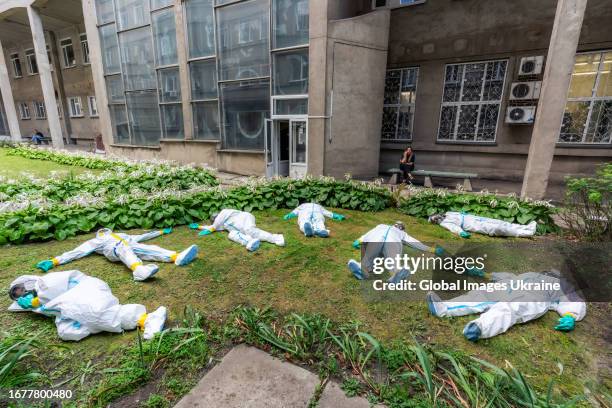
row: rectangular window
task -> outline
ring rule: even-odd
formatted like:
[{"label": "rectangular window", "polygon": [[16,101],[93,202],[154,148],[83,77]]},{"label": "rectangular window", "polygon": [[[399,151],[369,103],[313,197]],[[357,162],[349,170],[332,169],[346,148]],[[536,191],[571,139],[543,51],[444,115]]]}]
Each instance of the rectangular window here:
[{"label": "rectangular window", "polygon": [[220,35],[219,44],[220,76],[221,80],[232,80],[265,77],[269,76],[269,11],[268,2],[264,0],[251,0],[251,1],[232,4],[217,10],[217,22]]},{"label": "rectangular window", "polygon": [[51,52],[49,45],[46,45],[46,49],[48,61],[49,62],[50,70],[52,71],[54,70],[53,61],[52,55]]},{"label": "rectangular window", "polygon": [[118,144],[130,144],[130,138],[128,121],[125,104],[114,104],[109,107],[110,111],[112,126],[113,126],[114,142]]},{"label": "rectangular window", "polygon": [[131,144],[139,146],[155,146],[159,144],[161,130],[160,117],[156,92],[150,91],[145,92],[131,92],[126,94],[128,113],[128,121],[130,126]]},{"label": "rectangular window", "polygon": [[71,118],[76,118],[83,117],[83,114],[81,101],[81,97],[69,97],[68,100],[68,105],[69,113]]},{"label": "rectangular window", "polygon": [[184,139],[183,124],[183,113],[181,103],[177,104],[161,104],[160,106],[162,127],[163,131],[163,138],[168,139]]},{"label": "rectangular window", "polygon": [[60,41],[60,48],[62,53],[63,61],[64,68],[72,67],[76,65],[76,59],[73,44],[71,39],[65,39]]},{"label": "rectangular window", "polygon": [[188,37],[189,57],[192,58],[206,57],[215,55],[215,44],[213,0],[187,0],[186,5],[186,13]]},{"label": "rectangular window", "polygon": [[269,80],[257,80],[253,81],[241,81],[222,84],[221,91],[223,130],[223,148],[228,149],[253,150],[263,150],[266,121],[270,114]]},{"label": "rectangular window", "polygon": [[27,120],[31,119],[31,116],[29,106],[27,103],[24,102],[19,104],[19,108],[20,118],[23,120]]},{"label": "rectangular window", "polygon": [[196,102],[192,104],[194,121],[194,138],[197,140],[219,140],[220,137],[219,132],[219,120],[218,101],[201,102]]},{"label": "rectangular window", "polygon": [[127,31],[119,34],[119,40],[122,63],[122,71],[124,76],[126,91],[143,90],[152,90],[156,89],[156,78],[154,66],[154,56],[153,47],[151,39],[151,30],[149,26]]},{"label": "rectangular window", "polygon": [[25,53],[27,64],[28,72],[30,75],[34,75],[39,73],[34,49],[29,49],[25,51]]},{"label": "rectangular window", "polygon": [[453,64],[445,66],[445,78],[438,135],[438,141],[468,142],[495,142],[496,133],[506,74],[507,61],[500,60],[477,63]]},{"label": "rectangular window", "polygon": [[154,10],[172,5],[173,4],[173,0],[151,0],[151,6],[152,10]]},{"label": "rectangular window", "polygon": [[308,94],[309,65],[309,52],[307,48],[295,51],[279,52],[273,54],[273,71],[274,95],[304,95]]},{"label": "rectangular window", "polygon": [[80,37],[81,50],[82,52],[83,64],[90,64],[90,54],[88,42],[86,34],[81,34]]},{"label": "rectangular window", "polygon": [[176,35],[175,16],[173,7],[159,11],[153,14],[152,23],[156,55],[156,66],[162,66],[172,65],[178,63],[177,48]]},{"label": "rectangular window", "polygon": [[98,117],[99,115],[97,105],[97,101],[95,96],[88,96],[89,114],[90,117]]},{"label": "rectangular window", "polygon": [[179,72],[179,68],[168,68],[158,70],[159,84],[159,99],[161,103],[168,103],[181,102],[181,92]]},{"label": "rectangular window", "polygon": [[120,73],[121,68],[120,67],[119,50],[115,25],[113,24],[100,27],[100,44],[102,55],[104,73],[107,75]]},{"label": "rectangular window", "polygon": [[273,0],[273,32],[274,48],[282,48],[309,44],[309,0]]},{"label": "rectangular window", "polygon": [[15,53],[16,54],[11,54],[10,57],[13,69],[13,74],[14,78],[21,78],[23,75],[21,63],[19,56],[19,54]]},{"label": "rectangular window", "polygon": [[578,54],[576,57],[559,139],[559,143],[604,144],[611,144],[612,137],[612,51],[594,53]]},{"label": "rectangular window", "polygon": [[107,92],[109,103],[116,103],[125,104],[125,98],[122,78],[121,75],[114,75],[112,76],[107,76],[106,79],[107,88]]},{"label": "rectangular window", "polygon": [[280,99],[274,98],[274,115],[308,115],[308,98],[302,98]]},{"label": "rectangular window", "polygon": [[97,18],[99,26],[101,25],[115,21],[115,16],[113,6],[113,0],[95,0]]},{"label": "rectangular window", "polygon": [[115,0],[116,9],[118,26],[119,31],[121,31],[140,26],[146,25],[150,23],[150,17],[149,0]]},{"label": "rectangular window", "polygon": [[191,96],[192,100],[202,100],[217,99],[217,77],[215,60],[214,60],[195,61],[190,63],[191,89]]},{"label": "rectangular window", "polygon": [[46,111],[45,107],[44,102],[36,101],[34,101],[33,106],[34,104],[35,114],[35,118],[38,119],[46,119]]},{"label": "rectangular window", "polygon": [[412,140],[414,115],[415,109],[417,87],[419,68],[414,66],[413,68],[393,69],[386,71],[383,116],[381,136],[383,140],[390,140],[407,141]]},{"label": "rectangular window", "polygon": [[180,139],[184,138],[183,125],[183,116],[181,100],[181,93],[179,71],[179,67],[174,68],[160,69],[158,72],[159,86],[158,85],[162,128],[163,132],[163,137],[167,139]]}]

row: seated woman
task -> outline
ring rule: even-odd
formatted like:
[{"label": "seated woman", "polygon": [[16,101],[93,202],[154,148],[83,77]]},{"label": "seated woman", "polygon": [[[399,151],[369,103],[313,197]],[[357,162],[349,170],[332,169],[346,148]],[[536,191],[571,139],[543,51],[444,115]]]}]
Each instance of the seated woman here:
[{"label": "seated woman", "polygon": [[406,183],[413,179],[411,173],[414,169],[415,165],[415,160],[416,156],[410,145],[404,151],[402,157],[400,161],[400,169],[402,172],[402,182]]}]

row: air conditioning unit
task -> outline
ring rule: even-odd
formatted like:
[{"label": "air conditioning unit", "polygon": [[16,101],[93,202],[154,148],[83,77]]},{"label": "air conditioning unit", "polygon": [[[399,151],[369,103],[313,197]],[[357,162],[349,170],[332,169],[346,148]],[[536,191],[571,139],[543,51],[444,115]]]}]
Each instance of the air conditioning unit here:
[{"label": "air conditioning unit", "polygon": [[539,75],[542,73],[544,62],[544,56],[530,56],[521,58],[519,67],[519,71],[518,75],[521,76]]},{"label": "air conditioning unit", "polygon": [[536,106],[509,106],[507,109],[506,118],[505,122],[509,124],[533,124],[535,118]]},{"label": "air conditioning unit", "polygon": [[529,82],[517,82],[512,84],[510,94],[510,100],[529,100],[538,99],[540,95],[542,81],[531,81]]}]

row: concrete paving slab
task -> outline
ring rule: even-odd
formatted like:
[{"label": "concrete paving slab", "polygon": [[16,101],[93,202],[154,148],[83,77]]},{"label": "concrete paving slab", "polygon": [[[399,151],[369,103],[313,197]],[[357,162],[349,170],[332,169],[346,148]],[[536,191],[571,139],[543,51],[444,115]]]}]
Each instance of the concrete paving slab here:
[{"label": "concrete paving slab", "polygon": [[384,405],[378,405],[372,406],[365,398],[358,397],[348,398],[338,384],[330,381],[324,390],[319,400],[318,408],[368,408],[372,407],[377,408],[384,408]]},{"label": "concrete paving slab", "polygon": [[320,381],[317,376],[302,368],[275,358],[264,352],[255,348],[243,345],[239,345],[227,354],[218,365],[213,368],[175,407],[180,408],[291,408],[307,407]]}]

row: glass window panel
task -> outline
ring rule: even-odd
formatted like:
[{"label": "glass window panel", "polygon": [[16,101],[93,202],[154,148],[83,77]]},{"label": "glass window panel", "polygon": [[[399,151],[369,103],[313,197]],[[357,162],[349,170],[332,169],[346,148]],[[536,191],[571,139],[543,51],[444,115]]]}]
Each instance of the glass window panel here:
[{"label": "glass window panel", "polygon": [[396,133],[398,116],[398,112],[399,108],[396,106],[387,107],[389,106],[383,108],[382,134],[383,139],[396,139]]},{"label": "glass window panel", "polygon": [[291,122],[291,132],[293,140],[292,163],[306,163],[307,141],[307,127],[306,122],[298,121],[300,122]]},{"label": "glass window panel", "polygon": [[401,70],[388,70],[386,74],[385,80],[384,101],[385,105],[395,104],[399,103],[400,92],[401,74]]},{"label": "glass window panel", "polygon": [[457,128],[456,139],[459,140],[474,140],[475,136],[479,105],[464,105],[460,107],[459,119]]},{"label": "glass window panel", "polygon": [[168,104],[166,105],[160,105],[161,116],[164,134],[164,138],[169,139],[184,139],[183,124],[183,117],[182,106],[179,104]]},{"label": "glass window panel", "polygon": [[174,9],[170,8],[153,14],[153,19],[152,23],[156,54],[156,62],[157,66],[162,66],[176,64],[178,63],[176,33],[175,18]]},{"label": "glass window panel", "polygon": [[407,140],[412,139],[412,122],[414,114],[414,108],[411,106],[401,106],[399,111],[398,124],[397,135],[397,139],[403,139]]},{"label": "glass window panel", "polygon": [[459,101],[460,95],[461,86],[464,64],[459,64],[457,65],[448,65],[446,68],[444,89],[443,102],[454,102]]},{"label": "glass window panel", "polygon": [[443,106],[441,112],[440,124],[438,136],[438,139],[443,140],[452,140],[454,136],[455,126],[458,106]]},{"label": "glass window panel", "polygon": [[113,5],[113,0],[95,0],[96,7],[96,11],[98,24],[102,25],[111,22],[115,20]]},{"label": "glass window panel", "polygon": [[586,134],[585,143],[610,143],[612,136],[612,99],[608,100],[593,101],[593,105],[588,129]]},{"label": "glass window panel", "polygon": [[181,91],[180,84],[179,67],[158,70],[160,103],[177,102],[181,102]]},{"label": "glass window panel", "polygon": [[603,55],[603,62],[601,66],[600,76],[599,79],[596,97],[612,97],[612,53],[607,53]]},{"label": "glass window panel", "polygon": [[481,105],[480,110],[479,121],[476,139],[480,141],[494,141],[495,137],[498,120],[499,110],[499,104],[489,104],[487,105]]},{"label": "glass window panel", "polygon": [[62,51],[64,67],[71,67],[76,65],[76,59],[71,38],[60,42],[60,46]]},{"label": "glass window panel", "polygon": [[253,0],[230,5],[217,10],[218,31],[220,36],[219,42],[220,74],[222,80],[233,80],[269,76],[269,9],[267,0]]},{"label": "glass window panel", "polygon": [[600,53],[596,53],[592,54],[581,54],[576,56],[575,63],[568,95],[569,98],[591,97],[593,90],[601,57]]},{"label": "glass window panel", "polygon": [[274,48],[281,48],[308,44],[309,40],[309,0],[273,0],[273,18]]},{"label": "glass window panel", "polygon": [[190,63],[191,87],[191,96],[193,100],[212,99],[217,99],[217,82],[216,63],[214,59],[213,60],[195,61]]},{"label": "glass window panel", "polygon": [[104,71],[105,74],[112,74],[120,72],[120,65],[118,45],[115,24],[100,27],[100,38]]},{"label": "glass window panel", "polygon": [[151,7],[153,10],[164,7],[169,6],[173,4],[173,0],[151,0]]},{"label": "glass window panel", "polygon": [[141,28],[120,33],[119,38],[125,83],[126,91],[139,90],[156,89],[156,83],[153,56],[153,47],[151,39],[151,31],[149,27]]},{"label": "glass window panel", "polygon": [[157,95],[153,92],[135,92],[127,94],[128,115],[132,137],[132,145],[147,146],[158,145],[161,133],[160,119]]},{"label": "glass window panel", "polygon": [[560,137],[560,141],[574,143],[582,142],[584,131],[589,110],[590,102],[568,102],[566,106],[563,118]]},{"label": "glass window panel", "polygon": [[149,0],[115,0],[117,12],[117,17],[119,30],[123,30],[148,24],[150,23],[150,17]]},{"label": "glass window panel", "polygon": [[308,98],[302,99],[275,99],[275,115],[304,115],[308,114]]},{"label": "glass window panel", "polygon": [[130,144],[130,138],[128,126],[128,121],[126,112],[125,105],[111,105],[110,107],[111,119],[113,128],[114,136],[114,142],[120,144]]},{"label": "glass window panel", "polygon": [[125,98],[123,84],[122,80],[121,75],[110,76],[106,77],[107,91],[109,103],[125,103]]},{"label": "glass window panel", "polygon": [[497,101],[501,100],[502,95],[506,69],[507,61],[495,61],[487,64],[485,80],[482,101]]},{"label": "glass window panel", "polygon": [[210,102],[198,102],[193,104],[194,128],[194,139],[199,140],[219,140],[220,137],[219,132],[219,122],[218,101],[212,101]]},{"label": "glass window panel", "polygon": [[308,64],[308,49],[303,50],[278,53],[274,53],[274,95],[295,95],[308,94],[309,65]]},{"label": "glass window panel", "polygon": [[213,17],[214,13],[212,0],[188,0],[186,3],[186,13],[188,37],[189,54],[190,58],[195,58],[215,55],[215,45],[214,22]]},{"label": "glass window panel", "polygon": [[481,100],[481,94],[483,83],[483,79],[485,72],[485,66],[484,62],[479,64],[466,64],[464,68],[465,72],[463,84],[463,88],[461,98],[462,101],[477,101]]},{"label": "glass window panel", "polygon": [[270,106],[269,85],[269,80],[260,80],[258,81],[245,81],[223,84],[221,88],[224,148],[231,149],[256,150],[263,150],[264,145],[265,119],[269,117]]}]

